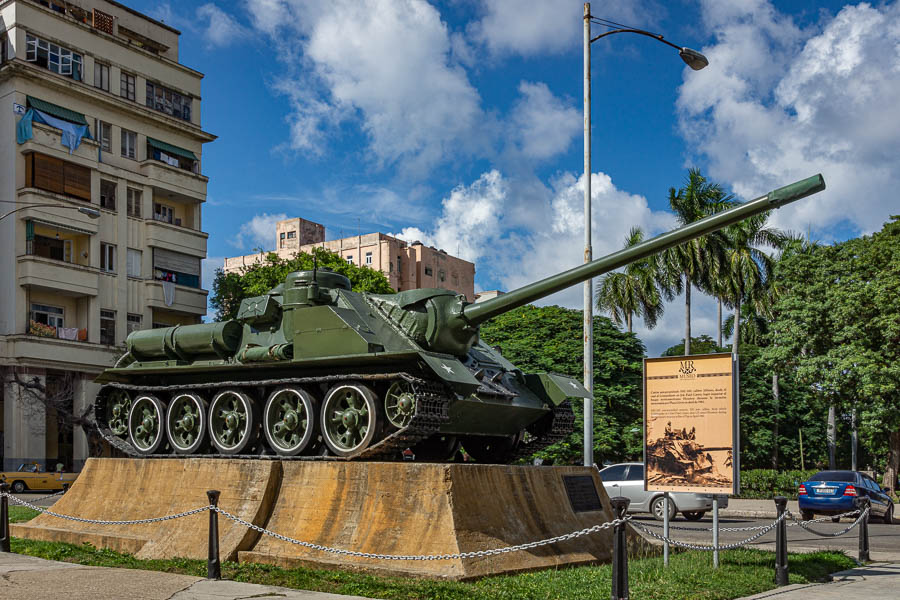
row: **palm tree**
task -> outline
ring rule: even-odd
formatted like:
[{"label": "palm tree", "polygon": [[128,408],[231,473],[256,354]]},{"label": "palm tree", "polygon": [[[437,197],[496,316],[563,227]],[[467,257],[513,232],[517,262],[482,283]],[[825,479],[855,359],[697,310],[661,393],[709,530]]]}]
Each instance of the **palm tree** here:
[{"label": "palm tree", "polygon": [[743,220],[726,228],[725,233],[728,243],[723,263],[725,300],[734,307],[734,336],[732,352],[738,355],[742,329],[741,308],[745,303],[753,303],[756,314],[763,315],[767,312],[769,303],[769,288],[767,283],[771,281],[774,263],[772,258],[756,246],[769,246],[776,249],[783,247],[788,237],[780,230],[767,227],[768,213],[762,213]]},{"label": "palm tree", "polygon": [[[664,290],[670,294],[685,293],[685,355],[690,354],[691,323],[691,286],[709,287],[703,284],[708,282],[711,274],[718,271],[717,265],[722,261],[726,244],[724,233],[715,232],[667,250],[664,254],[660,279],[665,282]],[[726,194],[719,185],[708,181],[697,169],[690,169],[685,186],[677,190],[671,188],[669,192],[669,204],[679,224],[683,226],[735,205],[732,196]]]},{"label": "palm tree", "polygon": [[[598,282],[596,290],[597,298],[596,303],[598,310],[608,312],[617,325],[626,324],[629,333],[633,332],[633,316],[642,316],[646,326],[651,330],[664,312],[663,294],[657,285],[659,254],[630,263],[625,267],[623,272],[612,272],[607,274]],[[644,241],[644,232],[639,228],[632,228],[625,240],[625,249],[634,246]]]}]

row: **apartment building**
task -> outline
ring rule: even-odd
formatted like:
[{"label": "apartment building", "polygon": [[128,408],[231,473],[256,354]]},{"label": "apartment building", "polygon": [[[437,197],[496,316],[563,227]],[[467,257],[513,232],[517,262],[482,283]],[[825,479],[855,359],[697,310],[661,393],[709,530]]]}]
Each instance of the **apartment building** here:
[{"label": "apartment building", "polygon": [[[88,439],[61,416],[68,410],[80,417],[90,405],[99,387],[91,381],[122,354],[125,337],[135,329],[195,323],[206,313],[207,294],[199,275],[209,236],[202,231],[201,210],[207,194],[207,178],[202,175],[202,145],[216,138],[201,128],[201,73],[179,63],[179,31],[112,0],[0,0],[0,317],[0,427],[4,469],[13,469],[25,461],[79,468],[88,454]],[[16,379],[41,382],[52,392],[49,405],[23,389]]]},{"label": "apartment building", "polygon": [[[425,245],[418,241],[410,243],[383,233],[373,233],[325,241],[325,229],[322,225],[300,218],[281,220],[275,226],[275,253],[282,258],[290,258],[298,252],[310,253],[314,247],[321,247],[338,254],[348,262],[381,271],[388,279],[392,288],[398,291],[422,288],[439,288],[452,290],[466,296],[469,301],[475,301],[474,285],[475,267],[471,262],[449,255],[446,251]],[[244,267],[263,261],[265,252],[225,259],[224,272],[240,272]]]}]

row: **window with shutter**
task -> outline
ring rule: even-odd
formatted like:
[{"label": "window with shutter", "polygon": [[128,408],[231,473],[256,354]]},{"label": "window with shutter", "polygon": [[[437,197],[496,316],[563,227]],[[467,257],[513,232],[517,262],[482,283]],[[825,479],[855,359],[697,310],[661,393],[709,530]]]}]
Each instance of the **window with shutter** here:
[{"label": "window with shutter", "polygon": [[84,167],[68,162],[64,162],[64,194],[88,201],[91,201],[91,173],[89,168]]},{"label": "window with shutter", "polygon": [[130,248],[127,248],[127,275],[133,277],[141,277],[142,251]]}]

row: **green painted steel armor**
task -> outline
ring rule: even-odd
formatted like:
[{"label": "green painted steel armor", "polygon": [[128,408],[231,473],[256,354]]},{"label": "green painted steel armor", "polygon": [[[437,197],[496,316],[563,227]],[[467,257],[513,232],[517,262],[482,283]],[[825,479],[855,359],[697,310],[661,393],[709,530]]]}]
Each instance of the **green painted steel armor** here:
[{"label": "green painted steel armor", "polygon": [[127,353],[96,380],[103,384],[95,404],[95,416],[106,439],[118,449],[134,456],[180,455],[318,457],[393,460],[412,454],[418,460],[448,460],[457,454],[460,444],[478,461],[507,462],[527,455],[570,434],[574,422],[570,402],[588,396],[580,382],[562,375],[523,372],[479,339],[479,325],[495,316],[764,211],[770,210],[825,189],[824,180],[817,175],[655,238],[486,301],[472,304],[461,295],[445,289],[419,289],[390,294],[353,293],[348,278],[326,269],[295,272],[266,294],[243,300],[234,321],[132,332],[126,341]]}]

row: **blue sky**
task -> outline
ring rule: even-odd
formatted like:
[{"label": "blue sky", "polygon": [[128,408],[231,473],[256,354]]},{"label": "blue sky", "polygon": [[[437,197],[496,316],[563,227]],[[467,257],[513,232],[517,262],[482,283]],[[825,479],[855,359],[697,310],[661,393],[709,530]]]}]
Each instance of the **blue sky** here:
[{"label": "blue sky", "polygon": [[[128,0],[128,4],[181,30],[181,62],[204,73],[202,122],[219,139],[203,148],[203,172],[211,178],[203,228],[210,233],[207,274],[226,257],[274,246],[272,223],[283,216],[299,216],[325,224],[329,238],[377,230],[427,242],[476,262],[476,289],[511,289],[582,261],[582,1],[513,2],[506,0],[394,0],[164,2]],[[896,3],[862,4],[719,0],[655,2],[593,2],[593,15],[664,34],[667,40],[705,52],[711,65],[698,73],[686,68],[673,49],[642,36],[613,35],[592,45],[594,256],[617,250],[631,225],[657,234],[673,225],[666,201],[668,189],[682,183],[692,165],[745,200],[821,171],[829,190],[776,213],[772,223],[829,241],[871,232],[898,210],[900,115],[895,106],[900,86],[900,8]],[[655,330],[636,328],[652,356],[682,339],[683,303],[677,299]],[[714,335],[715,304],[702,297],[694,306],[693,333]],[[580,286],[544,301],[580,308]]]}]

